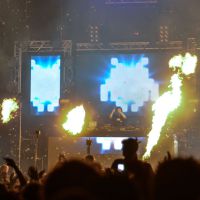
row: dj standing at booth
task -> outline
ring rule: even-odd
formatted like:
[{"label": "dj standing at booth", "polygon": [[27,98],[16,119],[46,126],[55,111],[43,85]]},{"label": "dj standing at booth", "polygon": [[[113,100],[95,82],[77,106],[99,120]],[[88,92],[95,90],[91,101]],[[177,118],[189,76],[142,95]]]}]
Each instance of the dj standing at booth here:
[{"label": "dj standing at booth", "polygon": [[125,114],[124,115],[123,111],[121,107],[117,107],[113,109],[109,116],[109,117],[111,120],[113,125],[120,126],[126,125],[125,124],[125,122],[127,118]]}]

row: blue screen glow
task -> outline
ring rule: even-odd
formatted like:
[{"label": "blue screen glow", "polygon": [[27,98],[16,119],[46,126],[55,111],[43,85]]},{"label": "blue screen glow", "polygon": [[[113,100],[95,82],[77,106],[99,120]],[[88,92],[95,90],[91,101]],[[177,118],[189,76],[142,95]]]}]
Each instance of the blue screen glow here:
[{"label": "blue screen glow", "polygon": [[127,138],[121,137],[97,137],[96,139],[96,143],[99,144],[103,145],[101,147],[101,151],[108,150],[112,149],[111,148],[112,145],[115,151],[116,150],[121,150],[122,148],[122,141]]},{"label": "blue screen glow", "polygon": [[[91,139],[94,139],[93,143],[94,145],[98,144],[98,147],[100,144],[100,151],[102,154],[114,152],[120,152],[122,149],[122,141],[129,138],[126,137],[98,137],[94,138]],[[138,141],[142,142],[143,141],[145,140],[145,137],[137,137]]]},{"label": "blue screen glow", "polygon": [[61,57],[59,56],[32,56],[31,59],[31,91],[30,100],[32,104],[32,106],[37,110],[35,111],[39,113],[48,112],[54,112],[57,107],[59,106],[60,92],[60,73]]},{"label": "blue screen glow", "polygon": [[150,101],[154,101],[158,98],[159,94],[159,84],[154,81],[154,79],[150,78],[149,70],[147,67],[149,63],[149,58],[142,56],[139,60],[134,60],[128,64],[125,62],[119,62],[118,58],[112,57],[110,61],[112,66],[109,73],[109,78],[105,79],[104,83],[100,85],[100,100],[103,102],[109,102],[107,101],[115,102],[116,106],[122,107],[123,111],[126,112],[128,111],[128,107],[130,104],[131,112],[138,112],[140,108],[145,104],[143,103]]}]

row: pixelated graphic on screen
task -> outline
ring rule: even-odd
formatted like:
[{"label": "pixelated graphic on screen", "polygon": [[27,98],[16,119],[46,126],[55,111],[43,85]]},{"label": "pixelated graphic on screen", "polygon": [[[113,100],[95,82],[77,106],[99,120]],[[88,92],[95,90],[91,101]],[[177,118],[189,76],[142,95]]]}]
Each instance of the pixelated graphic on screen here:
[{"label": "pixelated graphic on screen", "polygon": [[32,56],[31,59],[31,91],[30,100],[37,113],[50,112],[54,112],[57,107],[59,106],[60,92],[60,73],[61,57],[59,56]]},{"label": "pixelated graphic on screen", "polygon": [[146,66],[150,63],[148,57],[142,57],[136,61],[135,60],[130,64],[124,63],[119,61],[117,57],[111,57],[111,65],[113,66],[110,71],[110,75],[109,78],[105,79],[105,83],[100,85],[100,100],[103,102],[109,102],[107,101],[115,102],[116,106],[122,107],[123,111],[126,112],[128,111],[128,107],[130,104],[131,112],[137,112],[143,106],[145,102],[150,101],[154,101],[158,98],[159,94],[159,84],[154,81],[154,79],[150,78],[149,70]]}]

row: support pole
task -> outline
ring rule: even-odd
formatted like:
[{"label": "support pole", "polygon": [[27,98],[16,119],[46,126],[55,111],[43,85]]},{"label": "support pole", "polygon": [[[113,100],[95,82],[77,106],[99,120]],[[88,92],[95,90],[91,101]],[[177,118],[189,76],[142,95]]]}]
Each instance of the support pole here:
[{"label": "support pole", "polygon": [[35,150],[34,163],[35,168],[37,168],[37,165],[38,161],[37,163],[38,159],[38,155],[39,141],[39,136],[41,132],[39,131],[41,130],[36,130],[35,133],[36,139],[35,146]]},{"label": "support pole", "polygon": [[21,100],[22,102],[21,97],[21,83],[22,79],[21,81],[22,69],[22,50],[21,45],[20,43],[19,54],[19,63],[18,78],[19,76],[18,83],[18,93],[20,101],[19,116],[19,134],[18,149],[18,164],[20,170],[21,168],[21,155],[22,139],[22,104]]}]

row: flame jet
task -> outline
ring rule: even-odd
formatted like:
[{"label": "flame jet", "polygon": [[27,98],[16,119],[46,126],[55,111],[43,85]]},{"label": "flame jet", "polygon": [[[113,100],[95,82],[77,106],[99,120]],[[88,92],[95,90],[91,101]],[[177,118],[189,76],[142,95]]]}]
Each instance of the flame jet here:
[{"label": "flame jet", "polygon": [[2,115],[1,119],[3,123],[8,123],[13,117],[14,119],[14,115],[13,115],[19,108],[19,106],[15,98],[11,99],[11,98],[7,99],[4,99],[2,104],[1,107],[2,111],[1,109],[1,115]]},{"label": "flame jet", "polygon": [[148,140],[145,154],[143,155],[143,159],[146,159],[150,157],[153,148],[158,142],[162,129],[166,122],[168,115],[173,111],[180,105],[181,101],[181,93],[182,79],[182,75],[189,75],[195,72],[195,70],[197,63],[197,57],[192,55],[188,53],[187,52],[185,56],[179,55],[172,57],[169,62],[169,67],[173,69],[175,71],[177,68],[178,72],[172,75],[169,87],[169,91],[166,92],[158,98],[152,107],[152,110],[154,114],[152,121],[152,128],[148,135]]},{"label": "flame jet", "polygon": [[66,122],[62,125],[65,130],[69,132],[69,133],[73,135],[77,135],[77,134],[81,133],[84,123],[85,119],[85,111],[83,106],[81,105],[82,106],[78,106],[73,109],[67,114],[67,118]]}]

